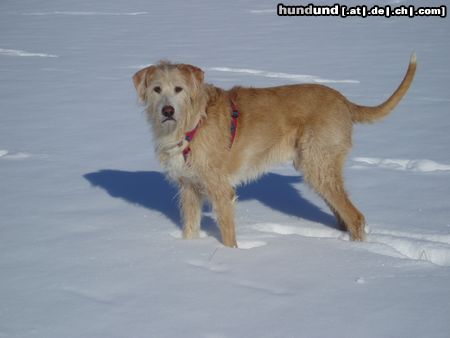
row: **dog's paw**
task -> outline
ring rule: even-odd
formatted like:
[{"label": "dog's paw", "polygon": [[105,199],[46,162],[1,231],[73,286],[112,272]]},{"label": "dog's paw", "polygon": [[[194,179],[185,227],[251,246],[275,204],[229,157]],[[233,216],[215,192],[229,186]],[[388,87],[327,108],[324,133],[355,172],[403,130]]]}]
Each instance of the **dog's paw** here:
[{"label": "dog's paw", "polygon": [[[183,229],[182,236],[183,239],[196,239],[201,238],[201,231],[197,230]],[[205,237],[204,235],[203,237]]]},{"label": "dog's paw", "polygon": [[364,230],[359,232],[350,234],[350,238],[352,241],[361,242],[366,240],[366,235],[364,231]]}]

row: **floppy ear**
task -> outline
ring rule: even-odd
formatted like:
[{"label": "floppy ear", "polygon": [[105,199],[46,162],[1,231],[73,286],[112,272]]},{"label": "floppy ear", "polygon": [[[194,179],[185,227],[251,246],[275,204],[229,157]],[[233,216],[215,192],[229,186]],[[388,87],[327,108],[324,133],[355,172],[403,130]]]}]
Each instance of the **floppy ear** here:
[{"label": "floppy ear", "polygon": [[200,83],[202,83],[204,79],[204,72],[199,68],[195,66],[187,64],[178,64],[177,67],[181,72],[185,73],[189,73],[193,75],[196,80]]},{"label": "floppy ear", "polygon": [[147,81],[151,75],[155,72],[156,68],[156,66],[150,66],[140,70],[136,73],[134,74],[133,78],[133,82],[141,102],[145,102],[146,101],[146,97]]}]

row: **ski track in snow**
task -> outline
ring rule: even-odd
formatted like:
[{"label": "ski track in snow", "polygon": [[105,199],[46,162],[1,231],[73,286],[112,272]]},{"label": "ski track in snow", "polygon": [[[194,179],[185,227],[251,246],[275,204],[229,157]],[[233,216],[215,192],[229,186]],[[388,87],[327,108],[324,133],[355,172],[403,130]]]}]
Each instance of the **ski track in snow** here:
[{"label": "ski track in snow", "polygon": [[10,160],[23,160],[32,158],[37,159],[45,159],[49,158],[49,154],[33,154],[25,152],[11,152],[7,150],[1,150],[0,148],[0,161],[5,160],[5,161]]},{"label": "ski track in snow", "polygon": [[387,169],[416,172],[427,172],[446,171],[450,171],[450,165],[446,164],[442,164],[431,160],[423,159],[388,159],[369,157],[356,157],[351,160],[356,163],[349,168],[356,169],[360,169],[376,167],[386,169]]},{"label": "ski track in snow", "polygon": [[32,155],[28,153],[22,152],[11,153],[7,150],[0,150],[0,160],[21,160],[26,159],[31,157]]},{"label": "ski track in snow", "polygon": [[271,78],[277,78],[286,79],[294,81],[304,82],[311,83],[346,83],[357,84],[361,82],[359,80],[343,79],[345,80],[325,79],[321,78],[317,76],[311,75],[296,74],[277,72],[267,71],[254,69],[240,68],[218,67],[210,67],[206,70],[221,72],[226,72],[246,74]]},{"label": "ski track in snow", "polygon": [[[296,74],[277,72],[267,71],[254,69],[242,68],[218,67],[207,67],[204,69],[208,71],[223,72],[236,73],[245,74],[270,78],[278,78],[290,80],[298,82],[309,83],[341,83],[358,84],[361,82],[358,80],[346,79],[342,80],[328,79],[324,79],[317,76],[312,75]],[[139,65],[133,65],[124,68],[131,69],[141,69],[152,65],[154,64],[143,64]]]},{"label": "ski track in snow", "polygon": [[1,49],[0,47],[0,55],[12,56],[29,57],[36,57],[51,58],[55,58],[59,57],[57,55],[42,53],[37,53],[29,52],[21,50],[9,49]]},{"label": "ski track in snow", "polygon": [[[441,266],[450,266],[450,235],[426,234],[401,232],[377,229],[368,232],[366,242],[361,244],[360,247],[381,255],[425,261]],[[301,227],[269,223],[254,224],[253,229],[258,231],[283,235],[298,235],[304,237],[310,237],[324,239],[332,239],[349,240],[348,234],[335,229],[322,227],[318,228],[314,227]]]},{"label": "ski track in snow", "polygon": [[21,13],[22,15],[29,16],[38,16],[59,15],[82,16],[130,16],[145,15],[149,13],[147,12],[110,12],[90,11],[53,11],[49,12],[39,12]]},{"label": "ski track in snow", "polygon": [[255,14],[269,14],[267,13],[273,14],[271,13],[275,14],[276,13],[276,9],[272,8],[270,9],[257,9],[249,10],[250,13]]}]

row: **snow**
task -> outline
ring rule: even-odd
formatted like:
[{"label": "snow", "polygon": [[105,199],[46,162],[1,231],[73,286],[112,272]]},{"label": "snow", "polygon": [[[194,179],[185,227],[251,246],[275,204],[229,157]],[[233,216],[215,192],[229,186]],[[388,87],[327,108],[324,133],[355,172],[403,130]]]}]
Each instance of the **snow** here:
[{"label": "snow", "polygon": [[386,169],[402,170],[407,171],[425,172],[444,171],[450,171],[450,165],[446,164],[439,163],[431,160],[423,159],[418,160],[404,159],[385,159],[366,157],[358,157],[351,159],[358,164],[351,168],[365,168],[365,166],[373,166]]},{"label": "snow", "polygon": [[52,58],[59,57],[56,55],[41,53],[32,53],[20,50],[6,49],[0,49],[0,55],[17,56],[24,56],[43,57],[48,57]]},{"label": "snow", "polygon": [[39,12],[23,13],[20,14],[24,15],[38,16],[51,15],[74,15],[85,16],[83,15],[92,16],[98,16],[96,15],[103,16],[112,16],[133,15],[131,16],[138,15],[144,15],[149,13],[147,12],[113,12],[91,11],[52,11],[50,12]]},{"label": "snow", "polygon": [[[162,2],[69,0],[62,2],[42,0],[30,2],[6,1],[0,2],[0,243],[0,337],[430,337],[449,337],[450,289],[450,132],[449,60],[450,22],[440,18],[324,18],[276,17],[276,2],[265,0],[214,2],[203,0]],[[236,214],[239,250],[223,248],[212,211],[205,207],[200,239],[182,241],[176,191],[165,179],[153,151],[150,132],[130,78],[139,67],[164,59],[195,64],[205,70],[207,81],[228,89],[234,85],[269,86],[302,82],[325,82],[359,104],[377,104],[389,96],[401,81],[412,51],[417,53],[419,71],[407,96],[387,119],[376,124],[355,126],[354,147],[345,167],[347,190],[368,221],[367,242],[354,243],[338,229],[330,212],[318,196],[308,188],[290,164],[278,166],[260,180],[239,188]],[[368,4],[396,4],[400,1],[372,1]],[[432,0],[426,5],[435,6],[443,4]],[[405,5],[420,3],[401,1]]]},{"label": "snow", "polygon": [[318,83],[359,83],[359,80],[343,80],[323,79],[317,76],[298,74],[293,74],[276,72],[272,72],[260,70],[250,69],[244,69],[224,67],[211,67],[207,69],[209,70],[223,72],[228,72],[249,74],[258,76],[262,76],[271,78],[275,78],[286,79],[295,81],[299,82]]}]

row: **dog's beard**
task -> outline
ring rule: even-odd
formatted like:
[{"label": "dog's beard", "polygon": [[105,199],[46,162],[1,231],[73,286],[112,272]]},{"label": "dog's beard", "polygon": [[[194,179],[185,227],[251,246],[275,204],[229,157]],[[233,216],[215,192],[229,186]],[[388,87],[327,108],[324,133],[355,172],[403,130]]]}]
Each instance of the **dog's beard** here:
[{"label": "dog's beard", "polygon": [[174,118],[166,118],[159,122],[162,132],[167,135],[176,131],[178,125],[178,121]]}]

